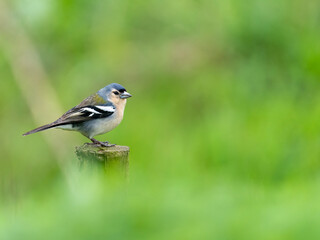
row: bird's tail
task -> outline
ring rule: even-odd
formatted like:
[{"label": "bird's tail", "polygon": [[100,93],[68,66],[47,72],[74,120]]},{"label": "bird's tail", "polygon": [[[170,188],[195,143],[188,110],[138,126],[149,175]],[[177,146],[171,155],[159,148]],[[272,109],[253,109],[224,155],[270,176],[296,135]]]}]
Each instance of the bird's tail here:
[{"label": "bird's tail", "polygon": [[25,136],[38,132],[46,130],[57,126],[61,124],[58,124],[54,122],[49,124],[44,125],[32,130],[27,132],[22,135]]}]

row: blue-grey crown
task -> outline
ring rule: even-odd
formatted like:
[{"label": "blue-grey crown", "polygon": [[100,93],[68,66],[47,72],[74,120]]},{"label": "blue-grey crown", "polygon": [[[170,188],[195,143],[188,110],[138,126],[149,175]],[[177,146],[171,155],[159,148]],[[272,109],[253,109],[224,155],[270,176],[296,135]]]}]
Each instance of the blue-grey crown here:
[{"label": "blue-grey crown", "polygon": [[109,85],[105,87],[109,89],[109,92],[111,89],[115,89],[119,91],[119,92],[123,92],[127,90],[121,85],[116,83],[111,83],[113,84],[109,84]]},{"label": "blue-grey crown", "polygon": [[98,93],[101,97],[105,98],[109,93],[112,89],[116,89],[117,90],[121,93],[126,91],[126,90],[122,85],[115,83],[111,83],[113,84],[110,84],[103,88],[98,91]]}]

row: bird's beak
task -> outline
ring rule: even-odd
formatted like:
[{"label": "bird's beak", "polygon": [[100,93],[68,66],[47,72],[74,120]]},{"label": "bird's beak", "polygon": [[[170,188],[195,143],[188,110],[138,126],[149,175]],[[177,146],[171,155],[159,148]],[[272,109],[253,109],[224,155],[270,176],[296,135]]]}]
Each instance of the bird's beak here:
[{"label": "bird's beak", "polygon": [[121,93],[120,96],[121,99],[124,99],[132,97],[132,95],[125,91],[126,92]]}]

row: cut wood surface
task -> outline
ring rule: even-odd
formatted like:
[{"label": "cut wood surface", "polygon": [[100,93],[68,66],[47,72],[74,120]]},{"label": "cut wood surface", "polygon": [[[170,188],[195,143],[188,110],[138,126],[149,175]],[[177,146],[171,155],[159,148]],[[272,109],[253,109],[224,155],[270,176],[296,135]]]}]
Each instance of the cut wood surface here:
[{"label": "cut wood surface", "polygon": [[117,171],[122,173],[127,174],[129,162],[129,146],[123,146],[117,145],[110,147],[102,147],[95,144],[87,143],[79,147],[76,147],[76,153],[78,158],[80,162],[80,169],[89,169],[96,168],[104,170],[107,173],[113,169]]}]

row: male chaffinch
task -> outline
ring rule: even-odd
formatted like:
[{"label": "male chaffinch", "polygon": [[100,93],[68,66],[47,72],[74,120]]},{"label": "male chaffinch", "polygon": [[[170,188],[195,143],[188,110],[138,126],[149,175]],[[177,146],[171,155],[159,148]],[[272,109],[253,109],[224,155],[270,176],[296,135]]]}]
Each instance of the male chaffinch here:
[{"label": "male chaffinch", "polygon": [[79,132],[91,140],[95,144],[108,147],[115,145],[108,142],[101,142],[93,138],[94,136],[106,133],[112,130],[119,125],[122,120],[126,103],[126,99],[132,96],[132,95],[128,93],[124,87],[117,83],[113,83],[101,89],[96,93],[83,100],[80,104],[72,108],[55,121],[46,125],[41,126],[22,135],[25,136],[34,133],[52,128],[57,128],[66,130],[77,131]]}]

